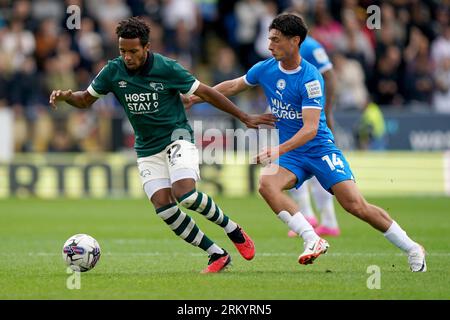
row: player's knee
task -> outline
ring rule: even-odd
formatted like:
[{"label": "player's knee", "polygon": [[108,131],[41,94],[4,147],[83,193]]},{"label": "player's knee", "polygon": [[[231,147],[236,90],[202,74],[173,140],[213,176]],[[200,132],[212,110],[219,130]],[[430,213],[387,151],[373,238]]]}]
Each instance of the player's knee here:
[{"label": "player's knee", "polygon": [[175,202],[175,201],[171,194],[169,190],[160,190],[156,192],[150,197],[150,200],[155,208],[156,209],[167,206],[170,204]]},{"label": "player's knee", "polygon": [[185,190],[181,190],[174,188],[172,188],[172,192],[174,197],[177,199],[180,204],[181,204],[180,198],[181,199],[183,199],[183,197],[187,192]]},{"label": "player's knee", "polygon": [[267,191],[268,186],[260,180],[259,183],[258,189],[259,195],[260,193],[263,197],[264,195]]},{"label": "player's knee", "polygon": [[350,199],[343,204],[344,209],[350,213],[361,218],[363,218],[366,214],[366,205],[363,200],[357,199]]},{"label": "player's knee", "polygon": [[167,200],[161,200],[155,199],[157,200],[152,199],[151,201],[155,209],[156,210],[160,210],[162,208],[169,207],[173,205],[174,203],[173,201]]},{"label": "player's knee", "polygon": [[262,197],[263,196],[265,198],[276,192],[276,189],[273,183],[272,183],[267,179],[260,179],[259,183],[259,187],[258,190]]}]

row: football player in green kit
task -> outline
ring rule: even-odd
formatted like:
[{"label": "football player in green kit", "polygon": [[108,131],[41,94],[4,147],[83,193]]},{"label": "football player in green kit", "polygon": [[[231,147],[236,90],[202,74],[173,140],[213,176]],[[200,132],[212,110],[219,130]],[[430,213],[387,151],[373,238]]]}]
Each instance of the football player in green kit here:
[{"label": "football player in green kit", "polygon": [[218,108],[238,118],[249,128],[256,128],[260,124],[273,124],[275,119],[272,115],[249,115],[243,112],[224,96],[208,86],[201,83],[176,61],[150,51],[150,27],[139,18],[133,17],[120,22],[116,29],[119,45],[120,57],[108,62],[85,91],[55,90],[50,95],[50,104],[55,108],[58,101],[64,101],[73,106],[81,109],[88,108],[100,97],[112,92],[123,107],[135,132],[135,148],[137,155],[137,163],[144,190],[155,208],[156,212],[180,238],[193,245],[199,247],[209,254],[209,263],[202,273],[212,273],[222,271],[231,261],[230,255],[202,232],[191,217],[182,211],[181,207],[199,212],[209,220],[222,227],[244,259],[251,260],[255,254],[254,243],[238,224],[224,214],[220,207],[206,194],[196,190],[196,181],[200,178],[199,169],[199,155],[193,139],[193,131],[188,122],[180,94],[187,96],[194,94]]}]

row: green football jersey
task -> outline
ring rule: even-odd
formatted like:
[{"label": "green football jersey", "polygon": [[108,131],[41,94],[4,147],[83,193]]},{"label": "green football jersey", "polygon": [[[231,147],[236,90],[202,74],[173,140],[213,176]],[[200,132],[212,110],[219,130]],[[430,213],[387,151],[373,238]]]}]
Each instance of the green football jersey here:
[{"label": "green football jersey", "polygon": [[144,65],[137,71],[131,71],[127,69],[121,57],[109,61],[92,82],[87,90],[93,96],[99,98],[107,93],[112,92],[123,107],[135,132],[135,147],[138,157],[146,157],[160,152],[173,141],[177,140],[181,137],[194,143],[193,131],[187,120],[185,110],[179,94],[191,94],[198,89],[200,82],[176,61],[155,53],[150,53]]}]

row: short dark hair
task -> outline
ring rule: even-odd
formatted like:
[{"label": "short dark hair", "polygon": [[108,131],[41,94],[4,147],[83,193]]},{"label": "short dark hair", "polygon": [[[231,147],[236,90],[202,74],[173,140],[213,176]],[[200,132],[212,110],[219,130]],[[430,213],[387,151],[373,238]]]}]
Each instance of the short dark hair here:
[{"label": "short dark hair", "polygon": [[137,17],[133,17],[120,21],[116,28],[116,32],[117,36],[126,39],[132,39],[139,38],[142,46],[145,46],[149,42],[150,30],[150,26],[146,22],[141,19]]},{"label": "short dark hair", "polygon": [[308,32],[308,29],[306,24],[302,18],[296,15],[287,13],[284,13],[277,16],[272,22],[269,27],[269,30],[275,29],[281,32],[285,36],[290,37],[299,36],[300,40],[299,45],[304,41]]}]

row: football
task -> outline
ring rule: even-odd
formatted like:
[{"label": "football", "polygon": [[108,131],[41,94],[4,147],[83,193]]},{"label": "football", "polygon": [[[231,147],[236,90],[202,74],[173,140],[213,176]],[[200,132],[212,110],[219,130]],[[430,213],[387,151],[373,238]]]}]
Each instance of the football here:
[{"label": "football", "polygon": [[95,267],[95,266],[99,260],[101,254],[101,250],[99,244],[96,239],[86,234],[77,234],[70,237],[64,244],[62,252],[62,256],[65,262],[72,270],[80,272],[85,272],[90,270]]}]

